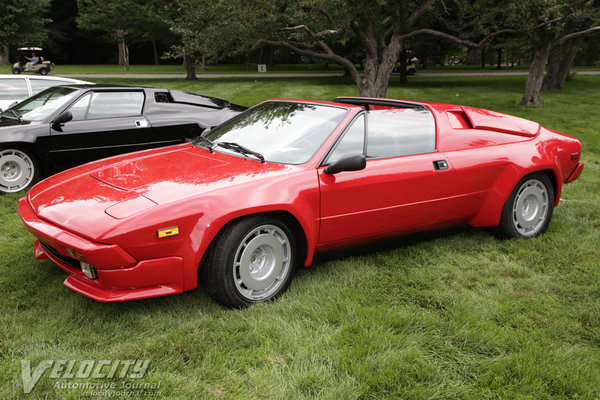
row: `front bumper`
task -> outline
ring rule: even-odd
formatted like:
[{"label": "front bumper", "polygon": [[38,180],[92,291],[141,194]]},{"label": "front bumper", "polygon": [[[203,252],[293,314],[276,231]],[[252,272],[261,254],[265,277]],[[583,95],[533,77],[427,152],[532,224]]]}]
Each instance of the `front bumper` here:
[{"label": "front bumper", "polygon": [[[50,259],[70,275],[64,282],[65,286],[83,295],[98,301],[109,302],[132,300],[167,295],[183,292],[183,259],[179,257],[169,257],[145,260],[136,260],[119,246],[96,243],[58,227],[37,217],[26,198],[20,198],[19,203],[19,213],[27,229],[38,239],[34,245],[35,257],[39,259]],[[98,278],[92,280],[85,276],[79,265],[79,261],[84,261],[92,265],[97,271]],[[78,259],[72,258],[67,249],[76,254]]]}]

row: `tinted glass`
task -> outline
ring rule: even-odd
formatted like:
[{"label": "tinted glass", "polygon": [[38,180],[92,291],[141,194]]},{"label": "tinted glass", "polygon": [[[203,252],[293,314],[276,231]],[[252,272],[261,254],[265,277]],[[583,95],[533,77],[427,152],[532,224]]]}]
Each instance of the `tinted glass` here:
[{"label": "tinted glass", "polygon": [[177,91],[170,91],[171,95],[174,102],[183,103],[193,104],[213,108],[222,108],[230,104],[225,100],[201,95],[192,93]]},{"label": "tinted glass", "polygon": [[382,158],[406,155],[427,153],[435,151],[435,124],[434,119],[430,111],[424,108],[415,109],[411,108],[396,108],[392,109],[374,110],[369,112],[368,126],[367,157],[372,158]]},{"label": "tinted glass", "polygon": [[[307,162],[322,145],[325,140],[341,122],[347,113],[347,109],[335,107],[309,104],[286,102],[266,102],[248,111],[243,113],[212,130],[206,137],[215,143],[222,142],[233,142],[252,150],[261,153],[267,161],[279,163],[294,164],[301,164]],[[215,146],[214,150],[237,154],[232,151]],[[205,146],[204,142],[198,140],[198,145]]]},{"label": "tinted glass", "polygon": [[81,120],[85,119],[87,111],[91,98],[91,94],[87,94],[75,102],[69,109],[73,116],[73,120]]},{"label": "tinted glass", "polygon": [[363,154],[364,150],[364,138],[365,126],[364,115],[361,115],[355,120],[345,133],[341,140],[336,145],[335,149],[327,159],[328,164],[335,162],[345,155],[358,154]]},{"label": "tinted glass", "polygon": [[94,92],[91,101],[87,114],[87,119],[98,118],[105,118],[123,116],[132,116],[141,114],[144,101],[144,94],[140,91],[126,91],[120,92],[116,91],[114,92]]},{"label": "tinted glass", "polygon": [[32,91],[32,94],[36,94],[48,88],[59,85],[68,84],[68,82],[63,81],[59,80],[47,79],[42,79],[30,78],[30,83]]},{"label": "tinted glass", "polygon": [[10,108],[21,114],[23,119],[32,121],[43,120],[49,117],[57,110],[65,104],[72,100],[75,96],[75,89],[59,87],[52,87],[35,95]]},{"label": "tinted glass", "polygon": [[13,78],[9,79],[0,79],[0,100],[18,100],[23,99],[29,97],[27,85],[24,78]]}]

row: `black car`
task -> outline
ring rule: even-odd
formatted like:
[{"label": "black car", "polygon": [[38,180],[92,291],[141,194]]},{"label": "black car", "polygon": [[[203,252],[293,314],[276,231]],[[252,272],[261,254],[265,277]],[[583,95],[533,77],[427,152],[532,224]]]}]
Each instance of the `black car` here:
[{"label": "black car", "polygon": [[106,157],[128,152],[180,143],[199,135],[207,128],[216,126],[245,110],[242,106],[235,105],[221,99],[173,90],[135,87],[88,85],[64,85],[50,88],[0,113],[0,194],[16,192],[27,188],[43,177],[80,164]]}]

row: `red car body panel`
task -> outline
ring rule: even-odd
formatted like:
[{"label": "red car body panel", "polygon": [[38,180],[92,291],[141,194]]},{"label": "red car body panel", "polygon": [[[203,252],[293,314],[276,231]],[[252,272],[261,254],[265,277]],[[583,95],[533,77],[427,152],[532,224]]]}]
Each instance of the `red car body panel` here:
[{"label": "red car body panel", "polygon": [[[326,174],[321,163],[347,125],[363,108],[357,105],[306,101],[311,104],[347,107],[349,113],[308,162],[300,165],[288,165],[257,161],[185,144],[113,157],[64,171],[35,185],[19,203],[19,212],[28,230],[37,237],[36,258],[49,258],[70,274],[64,285],[98,301],[122,301],[178,293],[196,288],[198,267],[211,242],[227,223],[246,215],[271,212],[284,213],[296,221],[306,248],[305,266],[311,264],[314,253],[406,233],[461,224],[476,226],[494,226],[498,224],[504,203],[519,180],[531,172],[546,171],[553,179],[557,206],[562,184],[577,179],[584,165],[579,162],[582,147],[577,139],[540,127],[537,123],[485,110],[445,104],[409,102],[427,107],[435,119],[437,152],[369,160],[365,170]],[[91,264],[97,271],[98,279],[88,279],[79,267],[64,262],[70,258]],[[179,235],[158,239],[156,230],[178,226]],[[433,163],[439,160],[446,160],[449,169],[436,171]],[[354,99],[366,103],[377,99]]]}]

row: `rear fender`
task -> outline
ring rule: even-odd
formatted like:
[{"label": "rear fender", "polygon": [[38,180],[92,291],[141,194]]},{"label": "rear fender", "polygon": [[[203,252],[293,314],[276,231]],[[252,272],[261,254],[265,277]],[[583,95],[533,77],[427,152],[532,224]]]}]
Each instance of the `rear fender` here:
[{"label": "rear fender", "polygon": [[507,168],[497,178],[482,205],[479,211],[467,224],[475,227],[492,226],[497,226],[500,222],[503,207],[511,193],[520,180],[526,176],[538,172],[542,172],[547,173],[553,184],[555,200],[554,204],[555,208],[559,202],[562,185],[556,178],[558,172],[554,166],[548,166],[545,168],[533,170],[533,169],[524,171],[515,165],[511,168]]}]

